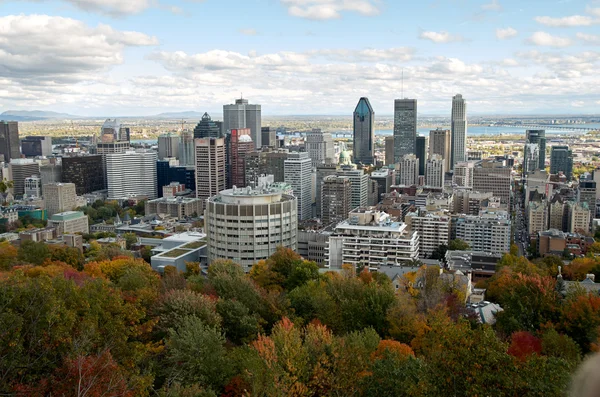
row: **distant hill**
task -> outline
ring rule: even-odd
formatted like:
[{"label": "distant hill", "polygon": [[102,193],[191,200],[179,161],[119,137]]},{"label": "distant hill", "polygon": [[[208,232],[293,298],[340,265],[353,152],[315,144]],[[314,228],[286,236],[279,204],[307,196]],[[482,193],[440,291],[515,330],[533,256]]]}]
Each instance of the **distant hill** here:
[{"label": "distant hill", "polygon": [[31,121],[53,119],[68,119],[81,118],[78,116],[72,115],[64,113],[60,113],[48,111],[29,111],[9,110],[0,114],[0,119],[10,121]]},{"label": "distant hill", "polygon": [[187,111],[184,111],[180,112],[169,112],[161,113],[157,115],[153,116],[148,116],[152,118],[156,118],[171,119],[169,118],[178,119],[200,119],[204,113],[205,112]]}]

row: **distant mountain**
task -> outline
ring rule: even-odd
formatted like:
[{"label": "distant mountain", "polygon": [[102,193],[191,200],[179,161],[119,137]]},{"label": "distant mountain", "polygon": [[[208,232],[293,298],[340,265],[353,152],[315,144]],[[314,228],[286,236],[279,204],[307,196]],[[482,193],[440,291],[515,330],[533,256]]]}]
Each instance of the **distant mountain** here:
[{"label": "distant mountain", "polygon": [[9,110],[0,114],[0,119],[10,121],[31,121],[53,119],[72,119],[79,118],[81,117],[64,113],[60,113],[48,111],[29,111]]},{"label": "distant mountain", "polygon": [[187,111],[183,111],[181,112],[169,112],[161,113],[157,115],[153,116],[148,116],[152,118],[175,119],[200,119],[204,113],[205,112]]}]

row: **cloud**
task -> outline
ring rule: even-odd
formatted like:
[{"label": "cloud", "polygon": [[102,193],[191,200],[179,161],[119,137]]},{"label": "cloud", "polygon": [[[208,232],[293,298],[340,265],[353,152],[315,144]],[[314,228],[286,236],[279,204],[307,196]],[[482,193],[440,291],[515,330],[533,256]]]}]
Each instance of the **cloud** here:
[{"label": "cloud", "polygon": [[519,62],[514,59],[510,58],[506,58],[501,62],[503,66],[510,67],[514,67],[519,66]]},{"label": "cloud", "polygon": [[416,51],[414,48],[408,47],[396,47],[398,48],[380,49],[373,49],[373,48],[361,50],[335,49],[325,49],[312,51],[308,54],[316,56],[321,56],[329,60],[353,62],[374,62],[390,60],[405,62],[412,59]]},{"label": "cloud", "polygon": [[518,35],[518,31],[511,27],[507,27],[509,28],[502,28],[496,29],[496,37],[501,40],[502,40],[514,37]]},{"label": "cloud", "polygon": [[586,13],[587,13],[596,17],[600,18],[600,8],[593,8],[588,6],[586,9]]},{"label": "cloud", "polygon": [[583,41],[587,44],[596,45],[600,45],[600,35],[595,35],[578,32],[576,35],[577,38]]},{"label": "cloud", "polygon": [[574,15],[573,16],[569,16],[557,18],[546,16],[539,16],[534,18],[535,21],[543,25],[551,27],[571,27],[586,26],[590,26],[594,24],[600,23],[600,21],[592,18],[588,16]]},{"label": "cloud", "polygon": [[245,28],[243,29],[239,29],[239,33],[240,33],[243,35],[250,36],[254,36],[258,34],[258,33],[255,29],[251,28]]},{"label": "cloud", "polygon": [[498,2],[498,0],[493,0],[489,3],[484,4],[480,7],[484,10],[487,11],[494,11],[498,12],[503,10],[503,8]]},{"label": "cloud", "polygon": [[570,46],[572,43],[570,39],[563,37],[558,36],[554,36],[546,32],[537,31],[528,40],[529,43],[534,45],[541,46],[547,46],[559,48],[566,47]]},{"label": "cloud", "polygon": [[354,12],[366,16],[373,16],[380,13],[377,0],[279,0],[288,9],[288,13],[293,16],[303,18],[317,20],[340,19],[343,12]]},{"label": "cloud", "polygon": [[457,42],[464,41],[464,38],[459,35],[453,35],[445,31],[438,32],[430,31],[422,31],[419,36],[419,38],[425,40],[429,40],[435,43],[444,43]]},{"label": "cloud", "polygon": [[572,101],[571,104],[572,107],[580,108],[585,106],[585,102],[583,101]]}]

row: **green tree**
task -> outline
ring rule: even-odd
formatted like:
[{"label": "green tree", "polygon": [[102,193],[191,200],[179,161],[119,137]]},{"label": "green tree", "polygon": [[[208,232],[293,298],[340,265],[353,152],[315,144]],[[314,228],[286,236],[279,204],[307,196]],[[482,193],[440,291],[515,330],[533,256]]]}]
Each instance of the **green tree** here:
[{"label": "green tree", "polygon": [[135,233],[126,233],[122,236],[125,238],[126,244],[126,249],[130,250],[132,246],[138,242],[138,239]]},{"label": "green tree", "polygon": [[22,242],[19,248],[18,253],[18,260],[23,262],[35,265],[41,265],[45,261],[50,258],[51,253],[49,247],[43,242],[36,242],[28,240]]},{"label": "green tree", "polygon": [[452,239],[454,240],[450,240],[448,246],[448,250],[454,251],[455,250],[469,250],[470,248],[469,244],[466,242],[460,239]]}]

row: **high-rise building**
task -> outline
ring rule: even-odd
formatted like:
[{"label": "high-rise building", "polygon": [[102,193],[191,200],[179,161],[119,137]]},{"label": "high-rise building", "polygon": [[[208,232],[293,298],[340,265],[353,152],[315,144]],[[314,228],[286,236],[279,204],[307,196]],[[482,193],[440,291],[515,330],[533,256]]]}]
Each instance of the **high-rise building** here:
[{"label": "high-rise building", "polygon": [[72,183],[55,183],[51,184],[43,185],[43,195],[44,195],[46,211],[49,217],[55,214],[74,210],[77,204],[76,186]]},{"label": "high-rise building", "polygon": [[374,164],[374,140],[375,136],[374,125],[374,111],[367,97],[361,97],[354,111],[353,118],[353,158],[355,163],[370,164]]},{"label": "high-rise building", "polygon": [[179,151],[180,137],[178,134],[170,133],[160,135],[158,138],[158,159],[171,158],[179,158]]},{"label": "high-rise building", "polygon": [[548,229],[548,205],[547,201],[543,200],[544,201],[531,201],[527,209],[528,228],[528,232],[530,236],[538,235],[536,233],[544,231]]},{"label": "high-rise building", "polygon": [[297,199],[297,203],[298,207],[297,214],[300,221],[311,218],[312,212],[311,208],[312,204],[312,166],[310,156],[305,152],[293,152],[288,154],[288,158],[284,162],[284,176],[285,182],[291,185],[294,195]]},{"label": "high-rise building", "polygon": [[458,94],[453,97],[452,101],[451,124],[451,166],[454,170],[454,165],[459,162],[467,161],[466,152],[467,124],[467,105],[461,94]]},{"label": "high-rise building", "polygon": [[562,171],[569,181],[572,177],[573,169],[573,155],[571,151],[568,146],[553,146],[551,149],[550,174],[557,174]]},{"label": "high-rise building", "polygon": [[406,155],[415,154],[415,148],[417,133],[417,99],[396,99],[394,103],[394,162],[397,163]]},{"label": "high-rise building", "polygon": [[285,178],[284,171],[284,162],[287,158],[289,153],[288,149],[277,149],[264,147],[259,150],[253,151],[246,154],[246,162],[245,167],[246,171],[246,186],[258,187],[258,178],[262,175],[274,175],[274,182],[284,182]]},{"label": "high-rise building", "polygon": [[[217,122],[213,121],[210,115],[205,112],[200,121],[194,129],[193,134],[194,139],[203,138],[224,138],[223,132],[221,126]],[[239,128],[237,127],[231,127],[234,128]]]},{"label": "high-rise building", "polygon": [[226,188],[226,159],[225,138],[200,138],[195,140],[196,197],[205,200],[218,194]]},{"label": "high-rise building", "polygon": [[[56,161],[59,159],[53,159],[45,164],[40,164],[40,171],[42,182],[42,186],[49,183],[57,183],[62,182],[62,161]],[[102,169],[100,164],[100,174]]]},{"label": "high-rise building", "polygon": [[447,130],[438,128],[430,131],[429,142],[429,157],[435,154],[440,155],[444,159],[445,169],[447,171],[451,170],[451,139],[450,130]]},{"label": "high-rise building", "polygon": [[391,186],[395,184],[395,171],[392,169],[383,167],[382,169],[372,172],[369,178],[377,183],[377,201],[381,200],[382,196],[387,193],[391,191]]},{"label": "high-rise building", "polygon": [[0,120],[0,155],[4,155],[4,161],[8,162],[13,159],[19,159],[21,156],[20,148],[18,122],[10,121],[6,121]]},{"label": "high-rise building", "polygon": [[578,188],[577,192],[577,196],[578,202],[583,203],[583,202],[587,203],[589,209],[595,208],[597,189],[598,188],[596,182],[592,180],[580,179]]},{"label": "high-rise building", "polygon": [[335,152],[334,145],[331,133],[323,132],[319,129],[313,129],[312,131],[306,134],[306,141],[305,146],[309,156],[311,159],[313,167],[316,167],[327,162],[333,162],[335,159]]},{"label": "high-rise building", "polygon": [[223,107],[223,130],[228,131],[232,129],[250,128],[251,132],[251,136],[256,148],[262,148],[261,131],[261,105],[255,104],[249,104],[248,100],[242,98],[240,99],[236,99],[235,104],[225,105]]},{"label": "high-rise building", "polygon": [[536,144],[525,144],[524,149],[524,156],[523,163],[522,167],[523,175],[526,175],[532,172],[540,169],[539,166],[540,163],[539,158],[540,154],[539,150],[539,146]]},{"label": "high-rise building", "polygon": [[567,202],[566,206],[568,222],[568,227],[567,231],[571,233],[587,233],[590,227],[591,215],[590,209],[587,202],[575,203],[571,202]]},{"label": "high-rise building", "polygon": [[545,169],[546,147],[546,141],[545,130],[526,130],[526,144],[536,144],[539,148],[539,164],[537,169],[541,169],[541,170]]},{"label": "high-rise building", "polygon": [[105,185],[102,169],[102,156],[98,155],[89,155],[87,156],[71,156],[62,158],[62,175],[61,180],[66,183],[74,183],[76,187],[76,191],[77,195],[83,195],[94,191],[103,190]]},{"label": "high-rise building", "polygon": [[274,147],[274,149],[277,145],[277,142],[276,129],[271,127],[261,127],[261,140],[262,146]]},{"label": "high-rise building", "polygon": [[350,180],[348,177],[333,175],[329,175],[322,180],[322,193],[320,198],[321,202],[322,214],[321,218],[323,225],[327,225],[343,221],[351,210],[352,188]]},{"label": "high-rise building", "polygon": [[33,157],[42,156],[47,157],[52,155],[52,141],[50,136],[28,136],[21,140],[21,148],[22,154],[26,157]]},{"label": "high-rise building", "polygon": [[398,181],[399,185],[409,186],[417,184],[418,180],[418,169],[419,163],[417,158],[415,154],[407,154],[401,157],[397,162],[399,164]]},{"label": "high-rise building", "polygon": [[42,184],[41,177],[37,175],[25,178],[24,185],[24,196],[42,198]]},{"label": "high-rise building", "polygon": [[98,141],[94,147],[90,149],[90,153],[102,155],[102,168],[106,189],[108,180],[107,173],[106,157],[108,154],[119,153],[124,153],[130,150],[130,136],[129,129],[122,126],[119,121],[115,119],[113,120],[107,119],[101,129],[101,135]]},{"label": "high-rise building", "polygon": [[22,196],[24,193],[24,188],[25,178],[30,177],[34,175],[40,175],[40,168],[38,163],[31,159],[23,159],[15,158],[10,161],[9,166],[9,171],[14,185],[13,187],[14,197]]},{"label": "high-rise building", "polygon": [[386,165],[390,165],[395,163],[394,156],[394,137],[392,136],[386,136],[385,139],[385,163]]},{"label": "high-rise building", "polygon": [[460,215],[452,225],[453,229],[452,236],[468,243],[470,247],[473,251],[479,251],[502,255],[510,250],[511,232],[511,222],[509,213],[505,211],[485,211],[476,216],[470,215]]},{"label": "high-rise building", "polygon": [[337,165],[330,162],[319,165],[316,168],[316,175],[315,182],[316,190],[315,188],[316,206],[316,214],[318,218],[322,218],[322,203],[320,199],[321,198],[322,186],[323,180],[328,176],[332,175],[336,175],[337,169]]},{"label": "high-rise building", "polygon": [[443,214],[436,214],[432,213],[419,216],[419,213],[408,213],[405,217],[406,223],[410,231],[416,231],[419,237],[419,258],[428,258],[441,245],[447,245],[449,241],[451,220],[450,216]]},{"label": "high-rise building", "polygon": [[441,156],[435,154],[431,158],[427,160],[425,174],[425,184],[430,187],[444,187],[444,178],[445,174],[444,161]]},{"label": "high-rise building", "polygon": [[180,154],[179,162],[180,166],[187,167],[194,167],[195,163],[195,155],[194,136],[193,132],[189,131],[182,131],[179,146],[179,156]]},{"label": "high-rise building", "polygon": [[130,141],[130,129],[122,125],[118,119],[107,119],[102,125],[101,130],[100,143],[109,143],[121,141]]},{"label": "high-rise building", "polygon": [[351,204],[353,209],[360,207],[365,207],[368,203],[368,193],[369,175],[365,173],[363,169],[356,169],[356,167],[352,165],[346,165],[341,167],[336,171],[336,175],[348,177],[350,181],[352,190],[352,197]]},{"label": "high-rise building", "polygon": [[501,203],[509,208],[511,204],[512,184],[512,167],[504,165],[504,162],[491,160],[489,161],[484,160],[476,165],[473,169],[473,191],[484,192],[492,192],[494,197],[500,198]]},{"label": "high-rise building", "polygon": [[248,153],[254,150],[254,144],[252,141],[250,134],[250,129],[245,128],[243,129],[233,129],[229,131],[228,136],[228,145],[227,145],[229,169],[228,180],[228,188],[237,187],[245,187],[246,183],[245,160]]},{"label": "high-rise building", "polygon": [[137,150],[139,151],[129,151],[122,153],[114,153],[106,155],[108,197],[114,199],[122,199],[137,196],[144,196],[149,199],[153,199],[157,198],[156,170],[157,154],[153,151]]},{"label": "high-rise building", "polygon": [[204,213],[205,228],[207,236],[208,254],[209,263],[217,259],[227,259],[239,264],[248,272],[256,262],[269,258],[280,246],[294,250],[297,249],[298,206],[296,197],[286,194],[282,190],[272,186],[261,189],[235,189],[222,191],[217,195],[209,198]]},{"label": "high-rise building", "polygon": [[426,141],[426,137],[421,136],[417,136],[415,146],[415,154],[419,161],[419,165],[418,170],[420,176],[425,174],[425,164],[427,160]]}]

